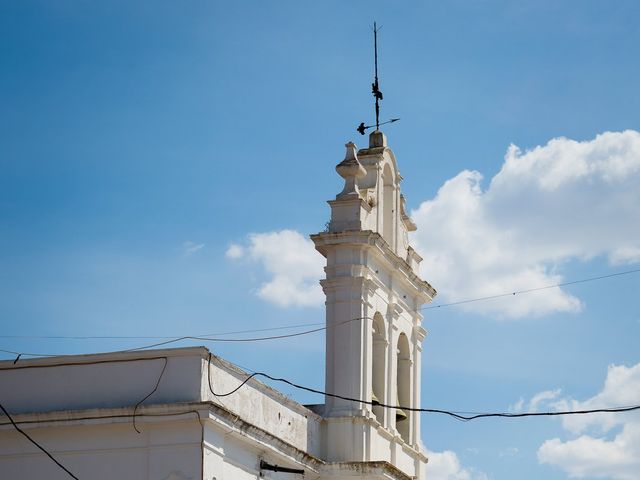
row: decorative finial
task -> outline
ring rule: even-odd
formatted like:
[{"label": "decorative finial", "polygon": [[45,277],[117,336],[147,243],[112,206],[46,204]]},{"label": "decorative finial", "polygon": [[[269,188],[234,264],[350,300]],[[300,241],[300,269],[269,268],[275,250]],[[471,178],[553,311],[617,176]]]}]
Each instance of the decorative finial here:
[{"label": "decorative finial", "polygon": [[352,198],[359,197],[359,191],[356,180],[366,175],[366,170],[359,161],[357,157],[357,147],[353,142],[349,142],[345,145],[346,149],[346,152],[344,160],[336,166],[336,170],[339,175],[345,179],[345,185],[342,192],[337,195],[335,199],[348,198]]},{"label": "decorative finial", "polygon": [[[374,36],[374,81],[372,84],[372,93],[375,99],[375,112],[376,120],[375,124],[376,131],[379,130],[380,125],[391,123],[398,121],[401,118],[393,118],[390,120],[382,123],[379,121],[380,107],[379,101],[383,99],[383,95],[379,88],[378,73],[378,64],[377,41],[377,34],[379,30],[375,21],[373,28]],[[356,130],[362,135],[364,135],[366,130],[371,128],[375,125],[365,125],[362,121]]]}]

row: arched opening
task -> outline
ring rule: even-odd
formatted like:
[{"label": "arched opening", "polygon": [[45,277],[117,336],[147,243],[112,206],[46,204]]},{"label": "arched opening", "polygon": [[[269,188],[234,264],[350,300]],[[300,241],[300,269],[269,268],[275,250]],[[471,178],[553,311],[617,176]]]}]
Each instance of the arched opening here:
[{"label": "arched opening", "polygon": [[383,236],[388,243],[393,249],[394,245],[393,234],[394,226],[393,216],[394,210],[394,180],[391,168],[390,168],[389,164],[386,164],[383,171],[383,222]]},{"label": "arched opening", "polygon": [[[386,403],[385,392],[386,352],[385,326],[383,317],[380,313],[376,313],[373,318],[372,359],[372,401],[377,401],[381,403]],[[384,408],[379,406],[374,406],[373,411],[377,420],[384,425]]]},{"label": "arched opening", "polygon": [[[397,400],[399,406],[404,406],[411,407],[410,396],[411,368],[411,364],[409,344],[407,337],[404,333],[401,333],[398,340],[397,361]],[[412,413],[406,410],[396,409],[396,428],[405,442],[410,443],[410,420]]]}]

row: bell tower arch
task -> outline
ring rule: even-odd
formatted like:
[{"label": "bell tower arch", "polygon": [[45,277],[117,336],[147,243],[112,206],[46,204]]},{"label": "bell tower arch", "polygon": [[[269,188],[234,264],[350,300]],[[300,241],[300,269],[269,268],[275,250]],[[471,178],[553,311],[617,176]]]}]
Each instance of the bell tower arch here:
[{"label": "bell tower arch", "polygon": [[335,168],[344,181],[344,188],[330,203],[332,216],[327,230],[311,236],[316,248],[327,259],[326,276],[321,282],[326,298],[326,391],[363,402],[346,400],[329,396],[325,398],[325,429],[324,447],[327,460],[338,462],[388,461],[410,476],[422,479],[426,455],[420,439],[420,416],[414,412],[364,403],[371,402],[394,406],[416,407],[420,405],[420,386],[422,341],[426,336],[419,307],[435,298],[436,290],[419,276],[419,265],[422,259],[409,244],[408,233],[416,228],[406,213],[400,189],[401,177],[393,154],[383,133],[377,130],[370,134],[368,148],[358,150],[352,142],[346,143],[346,157]]}]

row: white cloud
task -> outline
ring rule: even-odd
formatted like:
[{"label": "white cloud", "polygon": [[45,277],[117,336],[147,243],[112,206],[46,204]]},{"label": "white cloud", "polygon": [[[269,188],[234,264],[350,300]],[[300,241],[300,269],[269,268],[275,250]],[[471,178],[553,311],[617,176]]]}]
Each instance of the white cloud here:
[{"label": "white cloud", "polygon": [[560,467],[571,477],[575,478],[588,477],[596,477],[620,480],[637,480],[640,469],[640,424],[629,424],[612,440],[608,440],[585,435],[571,441],[563,442],[557,438],[545,442],[538,451],[538,458],[540,462]]},{"label": "white cloud", "polygon": [[[560,283],[564,280],[559,271],[565,261],[587,260],[600,255],[606,256],[611,264],[619,265],[640,261],[640,166],[640,133],[629,130],[624,132],[606,132],[589,141],[580,142],[559,137],[524,153],[514,146],[509,147],[501,171],[492,178],[486,191],[481,188],[482,174],[466,170],[444,183],[434,199],[424,202],[411,214],[419,227],[414,239],[424,260],[424,276],[435,285],[445,302],[488,296]],[[581,310],[581,301],[560,288],[553,288],[538,294],[518,295],[507,299],[468,304],[467,309],[508,318]]]},{"label": "white cloud", "polygon": [[561,393],[560,388],[555,390],[548,390],[540,392],[533,396],[531,400],[527,402],[522,397],[513,405],[509,406],[509,411],[513,413],[534,412],[538,412],[541,405],[547,409],[552,409],[548,404],[549,401],[557,399]]},{"label": "white cloud", "polygon": [[542,405],[543,406],[549,401],[557,399],[562,391],[559,388],[555,390],[545,390],[544,392],[536,393],[533,397],[529,403],[529,408],[526,410],[529,412],[536,412],[540,411],[539,407]]},{"label": "white cloud", "polygon": [[185,241],[182,245],[182,250],[184,255],[186,256],[190,256],[196,253],[202,249],[203,249],[205,245],[204,243],[198,244],[191,241]]},{"label": "white cloud", "polygon": [[[545,441],[538,451],[539,462],[561,468],[571,477],[599,477],[617,480],[636,480],[640,471],[640,412],[617,413],[610,413],[567,416],[562,419],[563,426],[573,438],[565,441],[556,438]],[[558,399],[549,396],[549,407],[556,410],[588,410],[592,409],[636,405],[640,397],[640,363],[631,367],[613,365],[609,367],[603,389],[596,395],[584,401],[578,401],[570,398]]]},{"label": "white cloud", "polygon": [[500,458],[509,457],[514,457],[518,455],[520,450],[516,447],[507,447],[507,448],[499,452],[499,456]]},{"label": "white cloud", "polygon": [[245,253],[243,247],[237,244],[231,244],[225,253],[225,256],[230,259],[239,259],[243,257]]},{"label": "white cloud", "polygon": [[[631,367],[611,365],[608,367],[607,374],[603,390],[592,398],[582,402],[572,399],[567,399],[554,403],[555,409],[585,410],[621,406],[636,405],[640,403],[640,363]],[[575,434],[582,433],[590,429],[596,429],[602,432],[607,432],[615,427],[626,424],[630,421],[640,422],[640,413],[621,414],[603,413],[586,416],[572,416],[563,418],[563,427]]]},{"label": "white cloud", "polygon": [[[412,239],[423,258],[424,277],[436,287],[444,303],[563,283],[562,266],[570,260],[586,261],[600,255],[605,256],[613,266],[640,261],[640,176],[640,133],[630,130],[622,132],[606,132],[589,141],[580,142],[558,137],[525,153],[510,145],[500,172],[493,177],[485,191],[481,188],[482,176],[479,172],[465,171],[445,182],[433,199],[424,202],[411,214],[420,228]],[[264,299],[282,306],[301,305],[322,305],[324,299],[317,281],[323,277],[323,258],[314,250],[313,243],[295,230],[250,234],[247,245],[231,244],[225,255],[231,259],[245,258],[262,265],[269,277],[259,288],[258,295]],[[582,308],[582,301],[557,286],[540,292],[463,305],[466,309],[500,318],[515,318],[561,312],[576,312]]]},{"label": "white cloud", "polygon": [[529,403],[529,412],[537,412],[540,405],[551,400],[557,399],[561,392],[560,388],[555,390],[549,390],[541,392],[535,395],[534,396]]},{"label": "white cloud", "polygon": [[324,296],[318,281],[323,277],[324,258],[315,250],[312,242],[296,231],[288,230],[254,234],[249,235],[247,247],[232,245],[226,252],[227,257],[233,259],[246,258],[252,262],[259,263],[269,276],[268,280],[262,283],[257,292],[262,299],[283,307],[294,306],[315,306],[322,305],[324,301]]},{"label": "white cloud", "polygon": [[426,477],[431,480],[487,480],[487,475],[472,468],[466,468],[462,466],[455,452],[448,450],[441,452],[436,452],[428,451],[427,455],[429,460],[426,469]]},{"label": "white cloud", "polygon": [[524,411],[525,404],[525,400],[521,397],[514,405],[510,405],[508,409],[509,412],[514,413],[520,413]]}]

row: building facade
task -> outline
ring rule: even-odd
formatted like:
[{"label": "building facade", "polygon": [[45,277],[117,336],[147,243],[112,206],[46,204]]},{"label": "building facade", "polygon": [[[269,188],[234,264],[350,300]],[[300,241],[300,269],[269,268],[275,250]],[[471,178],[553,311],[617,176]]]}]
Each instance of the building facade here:
[{"label": "building facade", "polygon": [[[436,291],[418,276],[420,257],[409,244],[408,233],[416,228],[405,211],[397,163],[383,133],[376,131],[369,136],[369,148],[358,150],[352,142],[347,144],[345,159],[335,168],[345,181],[344,189],[331,202],[331,218],[326,231],[311,236],[317,250],[327,259],[326,276],[321,282],[326,298],[326,393],[324,405],[302,406],[202,347],[72,356],[0,362],[0,401],[12,417],[0,416],[0,479],[64,479],[73,478],[99,480],[223,480],[307,478],[312,480],[345,479],[425,479],[426,452],[420,441],[420,415],[410,409],[420,407],[421,345],[426,333],[421,324],[420,306],[432,300]],[[23,435],[19,429],[37,442],[72,473],[65,472]]]}]

